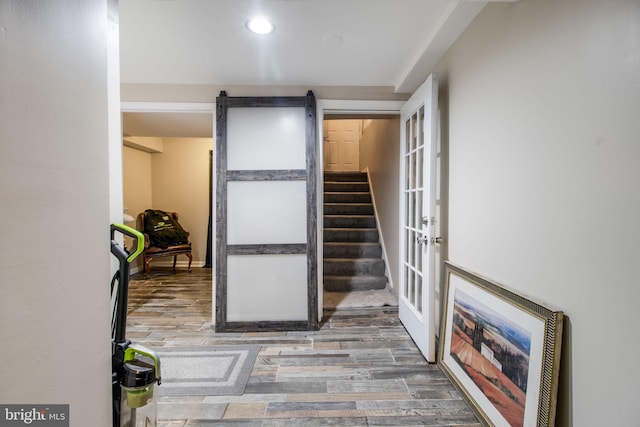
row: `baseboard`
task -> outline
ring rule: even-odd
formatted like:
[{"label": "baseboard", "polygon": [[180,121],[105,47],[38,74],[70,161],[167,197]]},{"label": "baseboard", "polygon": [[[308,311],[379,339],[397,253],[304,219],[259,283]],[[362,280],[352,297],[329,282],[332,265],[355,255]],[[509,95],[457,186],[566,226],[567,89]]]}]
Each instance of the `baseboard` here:
[{"label": "baseboard", "polygon": [[[173,260],[170,256],[165,260],[160,260],[154,259],[151,263],[151,269],[155,266],[160,267],[173,267]],[[176,268],[188,268],[188,260],[178,260],[176,263]],[[201,268],[205,266],[205,261],[193,261],[191,265],[192,268]]]}]

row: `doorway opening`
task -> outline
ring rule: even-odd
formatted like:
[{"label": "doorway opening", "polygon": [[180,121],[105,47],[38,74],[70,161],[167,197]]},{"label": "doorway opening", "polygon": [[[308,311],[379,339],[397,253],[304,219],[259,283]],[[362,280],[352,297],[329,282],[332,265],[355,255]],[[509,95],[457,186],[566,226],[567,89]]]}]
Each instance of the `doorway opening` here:
[{"label": "doorway opening", "polygon": [[[213,146],[213,111],[192,111],[164,110],[162,105],[149,106],[123,105],[122,119],[123,137],[123,205],[129,221],[128,225],[139,229],[138,216],[147,209],[157,209],[178,213],[180,223],[189,234],[193,257],[192,272],[187,272],[187,257],[178,256],[175,273],[173,269],[173,257],[159,258],[152,263],[149,280],[163,281],[163,286],[133,286],[129,306],[132,316],[153,306],[160,307],[170,300],[192,298],[196,303],[172,306],[177,318],[202,318],[203,322],[210,323],[212,318],[210,304],[213,285],[210,268],[207,268],[211,185],[210,171]],[[132,265],[132,281],[147,281],[141,256],[136,264]],[[209,301],[209,305],[199,304],[203,298]],[[136,301],[146,301],[147,308],[143,306]],[[154,293],[150,304],[150,292]]]},{"label": "doorway opening", "polygon": [[399,227],[398,210],[399,185],[400,125],[399,114],[325,114],[322,126],[323,156],[323,258],[324,308],[328,311],[342,308],[386,306],[397,306],[398,297],[395,286],[398,282],[398,231]]}]

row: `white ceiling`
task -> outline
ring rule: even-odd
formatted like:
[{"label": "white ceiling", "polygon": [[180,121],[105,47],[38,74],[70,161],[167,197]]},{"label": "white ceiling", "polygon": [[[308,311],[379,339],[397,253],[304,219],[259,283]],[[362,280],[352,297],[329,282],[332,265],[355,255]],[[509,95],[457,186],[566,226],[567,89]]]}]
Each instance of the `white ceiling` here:
[{"label": "white ceiling", "polygon": [[[398,100],[406,99],[424,80],[447,49],[485,5],[484,1],[456,0],[120,0],[120,55],[122,100],[126,102],[168,102],[213,103],[220,90],[226,90],[229,96],[249,96],[302,95],[312,89],[318,98]],[[160,136],[140,133],[159,132],[153,128],[155,114],[145,119],[141,110],[135,117],[124,114],[124,132],[131,135]],[[249,33],[245,27],[246,20],[255,15],[266,16],[274,22],[276,30],[272,35],[260,36]],[[199,119],[211,120],[208,114],[192,114],[186,123]],[[177,122],[172,133],[186,133],[177,128]],[[158,117],[166,126],[168,118]]]}]

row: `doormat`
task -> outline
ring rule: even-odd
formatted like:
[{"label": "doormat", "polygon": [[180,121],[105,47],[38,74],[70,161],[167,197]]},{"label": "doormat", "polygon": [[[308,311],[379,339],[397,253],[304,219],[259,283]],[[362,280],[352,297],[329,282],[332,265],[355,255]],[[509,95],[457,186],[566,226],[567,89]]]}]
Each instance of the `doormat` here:
[{"label": "doormat", "polygon": [[324,291],[323,307],[327,308],[336,308],[334,309],[351,308],[374,307],[390,306],[394,307],[398,305],[398,296],[389,288],[377,290],[354,291],[348,292],[336,292]]},{"label": "doormat", "polygon": [[242,395],[261,347],[256,345],[239,345],[235,346],[218,346],[182,348],[176,347],[162,348],[157,351],[161,364],[161,384],[158,388],[158,396],[203,396]]}]

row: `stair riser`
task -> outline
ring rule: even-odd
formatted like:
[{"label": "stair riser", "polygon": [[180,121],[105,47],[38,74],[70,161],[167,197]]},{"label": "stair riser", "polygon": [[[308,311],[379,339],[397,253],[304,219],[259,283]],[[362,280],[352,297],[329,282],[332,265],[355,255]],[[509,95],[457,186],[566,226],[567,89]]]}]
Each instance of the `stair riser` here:
[{"label": "stair riser", "polygon": [[371,197],[369,193],[336,193],[333,192],[329,193],[324,193],[324,202],[327,203],[371,203]]},{"label": "stair riser", "polygon": [[380,259],[371,261],[355,260],[351,262],[339,261],[333,261],[329,259],[324,259],[323,268],[324,275],[336,275],[340,276],[347,275],[364,275],[383,276],[385,272],[384,262]]},{"label": "stair riser", "polygon": [[324,216],[324,228],[375,228],[376,226],[375,217],[371,216],[362,217],[346,216],[336,216],[338,217]]},{"label": "stair riser", "polygon": [[325,244],[323,248],[323,254],[325,258],[380,258],[382,255],[382,250],[380,244],[372,245],[337,245]]},{"label": "stair riser", "polygon": [[346,203],[332,204],[328,204],[324,203],[324,215],[373,215],[374,213],[373,205],[368,203],[366,204]]},{"label": "stair riser", "polygon": [[382,276],[371,277],[367,276],[364,277],[358,276],[347,277],[343,276],[328,276],[323,279],[324,285],[324,289],[328,291],[339,292],[345,292],[366,290],[379,289],[383,289],[386,287],[387,281],[386,277]]},{"label": "stair riser", "polygon": [[379,242],[379,235],[377,229],[357,230],[352,230],[346,229],[342,230],[336,229],[324,229],[324,242]]},{"label": "stair riser", "polygon": [[324,187],[324,192],[369,192],[369,186],[367,182],[362,183],[348,182],[325,182]]}]

